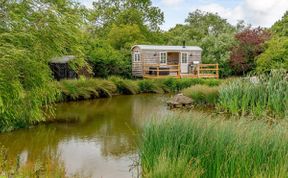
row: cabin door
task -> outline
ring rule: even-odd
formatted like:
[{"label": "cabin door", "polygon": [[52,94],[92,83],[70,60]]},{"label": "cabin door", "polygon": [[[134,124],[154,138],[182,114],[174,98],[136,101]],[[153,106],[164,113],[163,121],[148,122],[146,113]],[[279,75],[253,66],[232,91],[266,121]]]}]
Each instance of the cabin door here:
[{"label": "cabin door", "polygon": [[188,53],[180,53],[180,69],[182,74],[187,74],[188,72]]}]

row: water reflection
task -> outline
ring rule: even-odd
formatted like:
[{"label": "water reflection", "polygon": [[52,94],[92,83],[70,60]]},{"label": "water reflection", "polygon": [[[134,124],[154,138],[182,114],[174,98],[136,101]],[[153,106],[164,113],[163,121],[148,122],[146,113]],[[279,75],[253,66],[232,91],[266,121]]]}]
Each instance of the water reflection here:
[{"label": "water reflection", "polygon": [[[58,156],[64,163],[67,173],[70,175],[77,173],[87,176],[98,177],[131,177],[131,173],[129,173],[129,167],[132,163],[132,158],[136,156],[137,147],[136,142],[138,130],[152,116],[156,117],[167,113],[165,103],[166,97],[158,95],[139,95],[135,96],[119,96],[108,99],[98,99],[98,100],[58,104],[56,114],[57,119],[62,122],[38,126],[30,129],[20,130],[10,133],[0,134],[0,143],[8,149],[9,159],[16,159],[16,155],[21,155],[20,157],[22,162],[32,162],[40,158],[44,158],[46,153],[52,153]],[[73,120],[74,122],[67,122]]]}]

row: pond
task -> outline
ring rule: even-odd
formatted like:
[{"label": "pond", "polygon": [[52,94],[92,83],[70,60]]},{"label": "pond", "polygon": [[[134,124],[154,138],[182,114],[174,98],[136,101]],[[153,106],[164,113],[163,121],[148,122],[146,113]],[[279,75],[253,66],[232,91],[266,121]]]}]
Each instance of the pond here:
[{"label": "pond", "polygon": [[132,177],[134,173],[129,170],[137,158],[137,140],[139,133],[139,129],[151,118],[166,114],[170,112],[166,106],[167,96],[157,95],[135,95],[131,96],[117,96],[112,98],[100,99],[89,101],[74,102],[59,104],[56,107],[56,117],[59,122],[55,123],[39,125],[29,129],[24,129],[8,133],[0,134],[0,143],[7,148],[9,159],[16,159],[18,155],[20,159],[20,164],[24,165],[30,162],[34,162],[45,158],[46,153],[52,153],[60,159],[63,164],[68,175],[74,175],[79,173],[84,176],[109,178],[110,177]]}]

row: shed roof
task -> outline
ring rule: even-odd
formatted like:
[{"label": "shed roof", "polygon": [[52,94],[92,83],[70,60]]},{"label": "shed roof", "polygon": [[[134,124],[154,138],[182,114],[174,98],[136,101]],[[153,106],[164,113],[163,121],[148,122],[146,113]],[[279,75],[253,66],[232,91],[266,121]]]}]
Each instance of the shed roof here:
[{"label": "shed roof", "polygon": [[70,61],[75,59],[75,56],[71,55],[67,55],[69,56],[65,56],[53,58],[50,60],[50,63],[64,63],[62,64],[67,63]]},{"label": "shed roof", "polygon": [[143,50],[157,50],[174,51],[202,51],[202,48],[201,48],[197,46],[184,46],[186,47],[180,46],[171,46],[155,45],[136,45],[131,48],[134,49],[136,47],[138,47]]}]

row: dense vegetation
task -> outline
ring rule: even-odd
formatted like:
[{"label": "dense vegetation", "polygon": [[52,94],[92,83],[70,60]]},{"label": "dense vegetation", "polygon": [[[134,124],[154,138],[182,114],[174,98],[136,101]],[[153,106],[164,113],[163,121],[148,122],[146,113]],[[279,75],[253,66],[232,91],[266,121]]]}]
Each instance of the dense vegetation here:
[{"label": "dense vegetation", "polygon": [[142,93],[164,93],[177,92],[188,87],[199,84],[206,86],[217,86],[221,84],[221,80],[211,79],[181,79],[169,78],[165,79],[143,80],[129,80],[114,76],[107,79],[90,79],[82,78],[78,80],[63,80],[58,83],[58,88],[62,95],[61,99],[65,101],[89,99],[97,98],[102,97],[110,97],[114,95],[124,94],[125,95],[132,95]]},{"label": "dense vegetation", "polygon": [[143,171],[143,176],[152,178],[163,177],[179,178],[202,177],[272,177],[287,177],[287,160],[288,146],[287,123],[284,121],[270,126],[263,121],[235,120],[230,120],[210,118],[206,116],[193,115],[193,113],[189,113],[186,117],[174,115],[167,118],[163,118],[147,125],[142,136],[142,143],[140,147],[141,164]]},{"label": "dense vegetation", "polygon": [[[220,76],[225,77],[233,74],[242,75],[248,72],[268,73],[273,69],[283,68],[287,70],[287,24],[288,13],[284,15],[282,19],[275,23],[271,29],[264,29],[260,28],[254,29],[240,21],[235,27],[217,14],[210,13],[197,10],[190,13],[183,24],[179,24],[165,32],[160,29],[160,25],[164,22],[164,13],[157,7],[153,6],[151,0],[102,0],[94,2],[93,8],[89,9],[71,0],[30,0],[26,1],[22,0],[16,1],[9,0],[1,2],[0,9],[0,130],[4,131],[19,128],[45,120],[46,116],[50,114],[53,109],[50,104],[59,100],[59,85],[53,81],[48,63],[51,58],[66,55],[74,55],[78,59],[69,65],[76,71],[85,66],[97,77],[109,78],[112,74],[126,78],[131,78],[131,61],[130,50],[132,45],[139,44],[154,44],[181,45],[184,39],[187,45],[200,45],[203,49],[203,63],[220,63]],[[131,84],[131,89],[124,91],[120,88],[124,81],[113,79],[119,93],[137,93],[138,87],[143,91],[158,92],[160,87],[146,80],[139,82],[138,86],[127,81],[124,82]],[[111,90],[101,91],[92,87],[92,95],[107,95]],[[59,83],[66,87],[64,93],[77,81]],[[183,88],[174,86],[168,90],[178,91]],[[77,84],[80,91],[85,88]],[[98,86],[104,85],[109,84],[104,82]],[[161,90],[166,90],[160,86]]]}]

